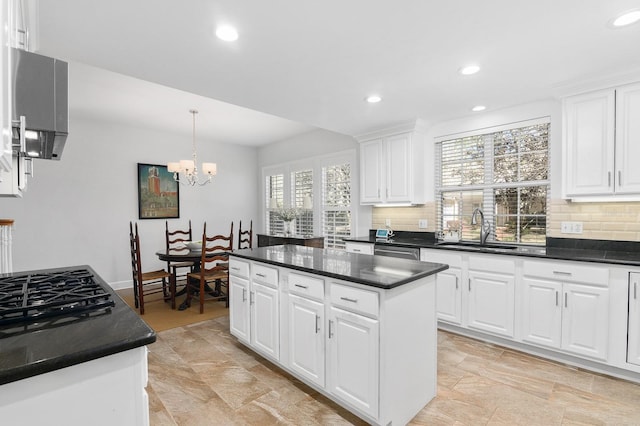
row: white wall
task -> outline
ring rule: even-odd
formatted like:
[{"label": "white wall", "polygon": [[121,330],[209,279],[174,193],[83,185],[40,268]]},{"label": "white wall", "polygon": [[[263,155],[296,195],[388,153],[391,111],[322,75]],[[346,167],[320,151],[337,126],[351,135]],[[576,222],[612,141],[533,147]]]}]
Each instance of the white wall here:
[{"label": "white wall", "polygon": [[[28,181],[28,189],[23,198],[0,198],[0,217],[15,219],[13,234],[13,271],[89,264],[104,279],[116,288],[127,287],[131,281],[131,268],[128,235],[128,221],[138,221],[141,240],[143,270],[152,270],[166,266],[155,257],[155,251],[164,248],[165,220],[138,220],[137,193],[137,163],[165,164],[169,161],[191,158],[191,135],[161,132],[146,128],[137,128],[109,122],[90,121],[71,116],[70,132],[61,161],[34,160],[35,176]],[[180,219],[169,219],[170,227],[184,226],[191,218],[195,235],[199,240],[205,220],[210,232],[228,232],[232,220],[236,236],[239,219],[247,224],[257,218],[258,182],[257,152],[255,148],[224,144],[213,144],[198,140],[198,160],[218,163],[218,174],[212,183],[203,187],[180,187]]]},{"label": "white wall", "polygon": [[[359,197],[359,144],[353,137],[321,129],[309,133],[261,147],[258,151],[258,169],[290,162],[309,159],[354,149],[356,161],[352,168],[355,193],[354,205],[356,206],[354,231],[356,236],[362,236],[367,235],[371,221],[371,206],[360,206]],[[261,214],[262,210],[260,210],[259,231],[264,232],[265,228],[264,219]],[[259,176],[258,186],[262,192],[263,184]]]}]

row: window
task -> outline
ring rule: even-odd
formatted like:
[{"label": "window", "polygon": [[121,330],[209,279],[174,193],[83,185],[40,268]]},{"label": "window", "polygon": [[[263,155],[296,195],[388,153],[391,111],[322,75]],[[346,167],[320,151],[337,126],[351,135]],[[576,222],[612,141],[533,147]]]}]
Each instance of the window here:
[{"label": "window", "polygon": [[284,175],[282,174],[266,175],[265,182],[266,195],[265,193],[266,207],[265,205],[267,232],[270,234],[283,233],[283,225],[281,220],[276,216],[277,209],[284,207]]},{"label": "window", "polygon": [[293,206],[301,211],[296,220],[296,235],[310,236],[314,234],[313,227],[313,170],[307,170],[296,171],[291,173],[291,182]]},{"label": "window", "polygon": [[288,163],[263,169],[264,195],[264,203],[265,233],[272,235],[283,234],[283,221],[276,216],[279,209],[292,207],[298,210],[295,222],[297,235],[305,236],[320,235],[325,237],[325,248],[345,248],[343,238],[350,237],[354,219],[351,192],[351,166],[355,160],[355,151],[346,151],[341,153]]},{"label": "window", "polygon": [[485,218],[491,225],[492,234],[488,238],[495,241],[537,244],[544,244],[546,236],[546,214],[549,191],[549,119],[521,123],[515,128],[505,127],[488,132],[466,135],[456,138],[436,141],[436,195],[439,202],[439,230],[445,233],[458,232],[462,240],[479,240],[481,224],[471,225],[471,217],[476,207],[483,211]]},{"label": "window", "polygon": [[349,163],[327,166],[322,168],[323,184],[322,198],[323,220],[323,234],[325,237],[325,247],[332,248],[345,248],[345,243],[343,238],[351,236],[351,169]]}]

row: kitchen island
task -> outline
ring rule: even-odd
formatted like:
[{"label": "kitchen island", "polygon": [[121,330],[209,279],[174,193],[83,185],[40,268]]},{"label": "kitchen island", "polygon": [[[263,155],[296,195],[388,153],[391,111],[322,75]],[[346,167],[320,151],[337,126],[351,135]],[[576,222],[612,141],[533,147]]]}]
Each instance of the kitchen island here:
[{"label": "kitchen island", "polygon": [[[19,297],[27,300],[27,294],[33,299],[36,293],[47,295],[33,301],[33,305],[47,305],[51,300],[62,299],[61,295],[79,295],[85,299],[95,299],[96,292],[101,293],[94,309],[87,306],[88,302],[72,303],[56,306],[53,302],[47,311],[25,310],[19,314],[23,319],[9,313],[15,310],[11,305],[0,308],[0,416],[3,424],[128,425],[148,425],[148,402],[145,389],[147,378],[147,345],[156,341],[156,334],[88,265],[0,275],[0,282],[3,286],[2,293],[6,296],[17,292],[11,289],[19,287],[26,289]],[[81,291],[77,282],[78,275],[91,276],[91,282],[98,290]],[[36,280],[42,284],[38,290],[32,286]],[[63,287],[65,282],[72,287]]]},{"label": "kitchen island", "polygon": [[449,268],[444,264],[349,253],[337,250],[285,245],[241,250],[232,253],[230,259],[230,331],[239,341],[345,408],[372,424],[406,424],[436,395],[436,297],[435,274]]}]

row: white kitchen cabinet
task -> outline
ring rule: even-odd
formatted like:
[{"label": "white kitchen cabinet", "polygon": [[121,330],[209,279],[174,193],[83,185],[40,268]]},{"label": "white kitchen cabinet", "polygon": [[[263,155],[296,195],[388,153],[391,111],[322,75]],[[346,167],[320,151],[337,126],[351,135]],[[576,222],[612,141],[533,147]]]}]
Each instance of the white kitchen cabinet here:
[{"label": "white kitchen cabinet", "polygon": [[230,259],[229,269],[230,273],[230,332],[240,340],[248,344],[265,356],[277,361],[280,355],[280,331],[278,279],[278,269],[259,264],[252,264],[244,260]]},{"label": "white kitchen cabinet", "polygon": [[562,349],[575,353],[605,360],[607,359],[609,305],[607,288],[598,287],[575,284],[563,284],[564,292],[564,305],[562,335]]},{"label": "white kitchen cabinet", "polygon": [[374,244],[372,243],[345,241],[345,249],[347,252],[374,255]]},{"label": "white kitchen cabinet", "polygon": [[608,269],[591,266],[575,265],[565,262],[523,261],[524,274],[521,318],[523,341],[603,360],[607,359],[609,313]]},{"label": "white kitchen cabinet", "polygon": [[279,360],[279,315],[278,290],[253,281],[251,295],[251,343],[254,348],[264,354],[276,360]]},{"label": "white kitchen cabinet", "polygon": [[437,310],[438,320],[447,322],[458,325],[462,325],[462,257],[458,254],[448,253],[442,250],[435,250],[421,249],[420,254],[420,260],[423,261],[448,264],[450,269],[438,273],[436,277],[437,293]]},{"label": "white kitchen cabinet", "polygon": [[640,273],[634,272],[629,274],[629,286],[628,290],[629,298],[628,330],[627,362],[640,366]]},{"label": "white kitchen cabinet", "polygon": [[493,333],[501,336],[514,338],[515,306],[515,279],[514,275],[515,265],[513,260],[504,258],[498,258],[494,256],[469,256],[469,268],[467,281],[468,301],[468,327],[475,329]]},{"label": "white kitchen cabinet", "polygon": [[331,306],[329,314],[328,348],[330,356],[330,368],[329,391],[337,397],[342,400],[374,418],[378,418],[379,368],[379,324],[378,320]]},{"label": "white kitchen cabinet", "polygon": [[579,200],[589,200],[612,201],[640,199],[640,171],[634,163],[640,154],[640,125],[637,118],[640,114],[640,83],[602,90],[565,98],[563,104],[563,121],[564,125],[563,146],[563,156],[564,166],[563,175],[564,197]]},{"label": "white kitchen cabinet", "polygon": [[288,303],[288,330],[287,334],[288,340],[288,360],[289,366],[292,370],[308,380],[322,387],[325,387],[325,323],[324,284],[323,280],[296,273],[290,273],[288,279],[289,292]]},{"label": "white kitchen cabinet", "polygon": [[422,131],[417,129],[414,122],[410,127],[406,126],[390,129],[358,137],[360,144],[360,192],[361,204],[382,204],[386,203],[417,204],[424,202],[424,144]]}]

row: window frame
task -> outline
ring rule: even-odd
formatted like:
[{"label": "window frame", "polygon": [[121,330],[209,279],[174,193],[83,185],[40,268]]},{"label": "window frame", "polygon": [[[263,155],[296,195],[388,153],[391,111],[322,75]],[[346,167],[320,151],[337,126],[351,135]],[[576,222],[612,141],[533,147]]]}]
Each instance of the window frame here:
[{"label": "window frame", "polygon": [[[476,205],[468,206],[469,202],[480,205],[485,217],[490,222],[493,235],[490,235],[488,241],[499,243],[503,242],[536,245],[545,244],[541,242],[523,242],[521,232],[521,219],[527,217],[545,217],[545,237],[548,231],[549,206],[551,189],[551,122],[550,117],[541,117],[534,119],[510,123],[498,126],[483,128],[472,131],[441,136],[434,139],[435,165],[435,191],[437,232],[443,239],[445,230],[449,229],[444,222],[459,230],[458,237],[463,240],[474,241],[479,239],[479,226],[459,226],[465,222],[464,218],[470,218],[471,212]],[[547,168],[546,179],[523,181],[517,179],[510,182],[495,182],[495,175],[496,165],[494,156],[495,150],[493,134],[537,125],[548,125],[547,136],[546,156]],[[442,185],[443,169],[442,143],[466,138],[482,138],[482,183],[447,185]],[[520,205],[521,188],[546,187],[546,202],[543,214],[532,215],[522,214],[519,209],[516,214],[506,215],[495,214],[496,208],[495,194],[497,190],[508,188],[517,190],[516,204]],[[495,241],[496,218],[516,217],[515,241]],[[462,206],[458,213],[444,214],[446,195],[459,194],[461,198],[467,194],[467,207],[460,201],[458,207]],[[473,201],[468,196],[474,192],[479,193]],[[519,178],[522,169],[518,160],[517,173]],[[519,159],[523,154],[518,150],[517,155]],[[457,220],[452,219],[457,216]]]}]

